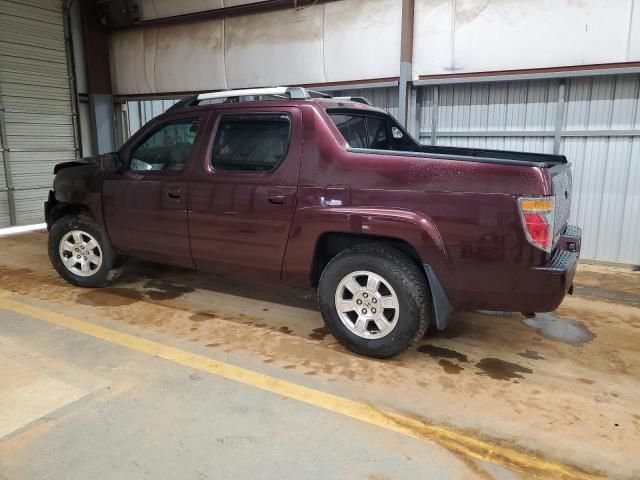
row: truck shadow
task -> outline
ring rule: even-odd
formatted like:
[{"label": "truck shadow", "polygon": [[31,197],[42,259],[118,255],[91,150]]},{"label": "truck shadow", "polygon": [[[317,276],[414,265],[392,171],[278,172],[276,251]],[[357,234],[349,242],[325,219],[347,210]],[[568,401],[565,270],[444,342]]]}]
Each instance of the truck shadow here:
[{"label": "truck shadow", "polygon": [[264,302],[274,303],[314,311],[318,311],[315,291],[302,289],[291,288],[278,282],[262,281],[239,276],[224,276],[183,268],[136,260],[129,260],[125,272],[118,284],[134,284],[134,288],[147,296],[152,300],[170,300],[197,290],[214,292],[237,296]]}]

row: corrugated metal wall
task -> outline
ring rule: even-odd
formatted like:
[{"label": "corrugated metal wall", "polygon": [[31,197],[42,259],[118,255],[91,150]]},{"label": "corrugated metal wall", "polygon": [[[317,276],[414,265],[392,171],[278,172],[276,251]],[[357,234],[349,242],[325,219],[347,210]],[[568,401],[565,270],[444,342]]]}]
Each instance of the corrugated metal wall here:
[{"label": "corrugated metal wall", "polygon": [[165,111],[179,100],[179,98],[174,99],[145,100],[137,101],[130,101],[126,102],[126,116],[128,136],[129,137],[145,124],[153,118],[159,115]]},{"label": "corrugated metal wall", "polygon": [[479,83],[422,87],[418,90],[418,105],[417,112],[420,141],[445,145],[467,146],[553,153],[555,142],[559,153],[566,155],[573,165],[574,181],[571,221],[583,228],[583,258],[640,265],[640,145],[640,117],[639,106],[640,76],[636,75],[613,76],[509,82]]},{"label": "corrugated metal wall", "polygon": [[[572,162],[574,175],[573,201],[571,221],[583,228],[583,258],[624,263],[640,264],[640,85],[640,75],[622,75],[621,76],[447,85],[421,87],[416,90],[416,106],[411,111],[412,119],[410,128],[423,143],[552,153],[555,148]],[[334,95],[367,97],[376,106],[387,110],[396,117],[398,113],[398,87],[334,91]],[[173,104],[175,100],[128,102],[129,132],[133,133],[141,125]]]},{"label": "corrugated metal wall", "polygon": [[334,96],[341,96],[364,97],[368,99],[372,104],[387,111],[398,119],[399,107],[398,87],[383,87],[383,88],[361,89],[337,90],[327,92]]},{"label": "corrugated metal wall", "polygon": [[0,118],[2,132],[3,164],[0,188],[0,226],[6,226],[9,222],[8,196],[13,194],[15,205],[15,224],[37,223],[43,221],[43,203],[52,184],[54,165],[62,161],[73,160],[76,150],[65,45],[62,5],[61,0],[3,0],[0,4],[0,103],[5,112]]},{"label": "corrugated metal wall", "polygon": [[552,153],[556,116],[556,105],[558,97],[558,80],[509,83],[494,83],[451,85],[444,85],[436,87],[422,87],[418,92],[419,138],[424,143],[433,143],[432,126],[435,118],[436,127],[435,132],[437,145],[468,146],[525,151],[525,150]]},{"label": "corrugated metal wall", "polygon": [[[583,228],[583,258],[640,265],[640,75],[615,76],[481,83],[455,84],[421,87],[416,90],[416,106],[409,127],[422,143],[553,153],[555,144],[558,152],[567,156],[573,165],[574,183],[571,222]],[[366,96],[375,105],[397,115],[397,88],[337,91],[336,94]]]}]

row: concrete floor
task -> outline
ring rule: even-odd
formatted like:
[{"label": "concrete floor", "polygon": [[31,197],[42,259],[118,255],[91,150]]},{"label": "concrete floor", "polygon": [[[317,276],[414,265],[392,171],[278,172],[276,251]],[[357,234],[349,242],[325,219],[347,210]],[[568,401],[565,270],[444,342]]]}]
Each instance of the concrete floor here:
[{"label": "concrete floor", "polygon": [[111,288],[96,290],[75,289],[56,276],[46,256],[46,232],[0,238],[0,479],[66,478],[330,478],[350,479],[433,478],[586,478],[593,475],[627,478],[640,478],[640,403],[640,271],[582,264],[576,279],[576,296],[568,297],[557,312],[526,321],[521,315],[456,314],[447,332],[429,332],[417,349],[387,362],[364,358],[346,352],[325,330],[311,294],[279,287],[230,281],[180,269],[132,261],[123,279]]}]

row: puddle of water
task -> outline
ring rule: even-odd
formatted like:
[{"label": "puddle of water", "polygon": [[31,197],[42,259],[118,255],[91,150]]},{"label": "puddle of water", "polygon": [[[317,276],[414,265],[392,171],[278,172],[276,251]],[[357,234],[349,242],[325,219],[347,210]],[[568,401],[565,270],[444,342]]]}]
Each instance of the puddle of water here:
[{"label": "puddle of water", "polygon": [[530,359],[535,360],[541,360],[546,358],[537,352],[532,350],[526,350],[523,352],[518,353],[519,356]]},{"label": "puddle of water", "polygon": [[551,313],[538,313],[532,318],[524,318],[522,321],[525,325],[536,330],[541,335],[548,339],[570,344],[580,344],[588,342],[594,339],[595,335],[582,323],[567,319],[562,319],[557,317]]},{"label": "puddle of water", "polygon": [[512,317],[512,312],[498,311],[478,310],[475,312],[478,313],[482,315],[499,317],[508,318]]},{"label": "puddle of water", "polygon": [[324,326],[317,328],[313,329],[311,333],[307,336],[311,339],[318,340],[322,340],[330,333],[328,328],[325,326]]},{"label": "puddle of water", "polygon": [[167,300],[174,299],[182,295],[195,291],[195,288],[186,286],[174,284],[170,282],[159,280],[149,280],[144,285],[145,290],[144,292],[151,300]]},{"label": "puddle of water", "polygon": [[150,280],[143,285],[144,290],[140,291],[133,288],[119,287],[110,287],[90,290],[78,295],[77,300],[81,304],[93,306],[106,306],[113,307],[130,305],[136,302],[147,299],[156,300],[167,300],[176,298],[186,293],[194,291],[194,288],[175,284],[168,282],[157,280]]},{"label": "puddle of water", "polygon": [[427,354],[434,358],[454,359],[460,362],[468,362],[468,358],[467,355],[462,354],[454,350],[449,349],[427,344],[428,345],[423,345],[417,348],[417,351],[423,353]]},{"label": "puddle of water", "polygon": [[520,374],[529,374],[533,373],[533,370],[514,363],[495,358],[484,358],[475,365],[482,371],[477,373],[479,375],[486,375],[497,380],[509,380],[519,378],[525,378]]},{"label": "puddle of water", "polygon": [[189,317],[191,321],[196,322],[201,322],[218,318],[218,317],[219,316],[214,313],[210,312],[199,312],[193,314]]},{"label": "puddle of water", "polygon": [[143,294],[134,289],[118,287],[109,287],[107,288],[92,289],[82,293],[77,296],[77,302],[81,304],[93,306],[106,306],[110,307],[127,306],[139,301],[143,300]]},{"label": "puddle of water", "polygon": [[595,381],[590,379],[582,378],[578,378],[578,382],[579,380],[582,384],[583,383],[590,385],[595,383]]},{"label": "puddle of water", "polygon": [[439,365],[443,367],[444,371],[449,374],[459,374],[464,368],[446,359],[440,359],[438,363],[439,363]]}]

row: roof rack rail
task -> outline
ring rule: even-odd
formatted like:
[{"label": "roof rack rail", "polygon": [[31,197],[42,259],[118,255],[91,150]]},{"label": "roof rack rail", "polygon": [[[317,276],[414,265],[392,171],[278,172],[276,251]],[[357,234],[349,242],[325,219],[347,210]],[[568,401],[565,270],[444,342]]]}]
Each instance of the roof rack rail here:
[{"label": "roof rack rail", "polygon": [[[307,89],[303,87],[267,87],[265,88],[255,88],[232,90],[228,90],[204,93],[199,94],[186,97],[179,101],[166,111],[173,111],[192,106],[198,105],[200,102],[213,99],[238,99],[242,97],[255,97],[270,96],[278,98],[300,99],[319,98],[335,98],[327,93]],[[336,100],[346,100],[372,105],[365,97],[335,97]]]},{"label": "roof rack rail", "polygon": [[335,100],[351,101],[364,104],[367,105],[372,106],[372,104],[367,98],[359,96],[343,96],[339,97],[331,97]]},{"label": "roof rack rail", "polygon": [[264,88],[254,88],[234,90],[229,90],[199,94],[197,97],[198,101],[213,99],[218,99],[251,96],[274,96],[287,97],[293,99],[302,99],[311,98],[311,95],[307,89],[300,87],[268,87]]}]

